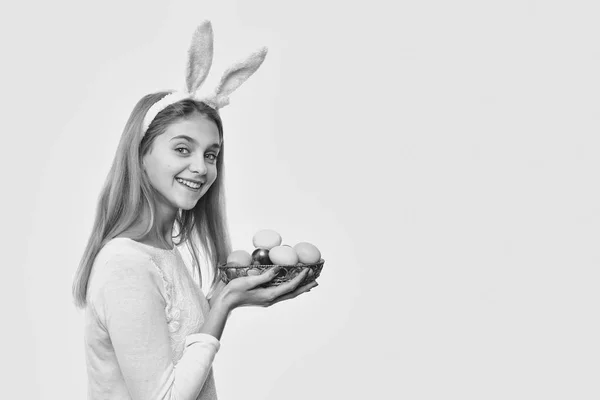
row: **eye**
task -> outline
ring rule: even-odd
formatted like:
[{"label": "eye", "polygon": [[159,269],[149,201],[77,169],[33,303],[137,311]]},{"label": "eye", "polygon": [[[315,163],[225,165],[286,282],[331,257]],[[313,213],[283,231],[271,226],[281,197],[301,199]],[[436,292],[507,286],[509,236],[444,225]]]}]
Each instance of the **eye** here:
[{"label": "eye", "polygon": [[189,149],[188,149],[185,147],[179,147],[174,150],[178,152],[181,154],[189,154]]},{"label": "eye", "polygon": [[213,153],[210,153],[205,156],[208,158],[210,158],[208,159],[214,162],[217,159],[218,155]]}]

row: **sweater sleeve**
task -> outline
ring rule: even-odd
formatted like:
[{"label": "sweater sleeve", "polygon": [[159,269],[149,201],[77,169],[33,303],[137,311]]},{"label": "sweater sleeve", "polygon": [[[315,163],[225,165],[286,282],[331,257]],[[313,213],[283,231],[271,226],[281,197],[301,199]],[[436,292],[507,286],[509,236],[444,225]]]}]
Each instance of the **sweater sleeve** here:
[{"label": "sweater sleeve", "polygon": [[108,333],[122,374],[132,400],[160,399],[165,400],[195,400],[199,394],[209,373],[215,356],[221,344],[214,336],[200,333],[189,335],[186,339],[184,352],[178,363],[174,365],[165,310],[166,303],[161,291],[162,282],[151,259],[140,255],[116,255],[109,259],[103,269],[103,277],[100,288],[92,299],[94,306]]}]

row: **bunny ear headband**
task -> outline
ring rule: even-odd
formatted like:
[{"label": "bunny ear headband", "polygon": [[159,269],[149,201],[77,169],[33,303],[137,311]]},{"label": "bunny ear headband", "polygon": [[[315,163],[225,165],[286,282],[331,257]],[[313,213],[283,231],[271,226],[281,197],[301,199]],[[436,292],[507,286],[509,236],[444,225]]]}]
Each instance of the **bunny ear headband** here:
[{"label": "bunny ear headband", "polygon": [[207,94],[202,95],[199,89],[207,76],[212,64],[213,52],[213,33],[210,21],[205,21],[197,27],[194,33],[188,54],[188,58],[186,78],[186,89],[182,91],[174,91],[155,103],[147,112],[143,122],[144,134],[158,113],[170,105],[185,99],[194,99],[202,102],[217,110],[229,104],[229,96],[257,70],[265,59],[267,52],[267,48],[263,47],[246,58],[227,69],[216,88]]}]

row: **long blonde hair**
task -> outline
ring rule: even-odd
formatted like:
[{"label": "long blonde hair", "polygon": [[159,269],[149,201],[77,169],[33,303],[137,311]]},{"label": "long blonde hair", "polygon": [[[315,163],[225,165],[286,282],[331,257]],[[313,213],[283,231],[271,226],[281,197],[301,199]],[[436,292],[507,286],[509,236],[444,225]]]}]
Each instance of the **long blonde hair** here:
[{"label": "long blonde hair", "polygon": [[155,192],[143,171],[141,162],[142,158],[150,149],[155,138],[164,132],[170,124],[197,113],[213,121],[217,125],[221,142],[221,147],[217,161],[217,178],[205,195],[201,198],[193,209],[178,212],[175,222],[176,234],[173,238],[177,245],[186,244],[193,258],[193,263],[200,278],[200,250],[203,250],[213,275],[212,288],[218,281],[217,264],[225,261],[231,249],[225,211],[223,158],[224,154],[223,126],[218,112],[201,102],[190,100],[183,100],[167,107],[159,113],[150,125],[146,133],[142,132],[143,119],[148,109],[169,92],[161,92],[145,96],[136,104],[126,124],[117,149],[113,163],[99,197],[94,224],[74,279],[72,290],[76,307],[85,308],[88,283],[95,258],[105,244],[134,225],[144,209],[150,210],[150,217],[146,224],[146,228],[141,238],[152,231],[159,238],[163,238],[154,222],[156,212],[153,199]]}]

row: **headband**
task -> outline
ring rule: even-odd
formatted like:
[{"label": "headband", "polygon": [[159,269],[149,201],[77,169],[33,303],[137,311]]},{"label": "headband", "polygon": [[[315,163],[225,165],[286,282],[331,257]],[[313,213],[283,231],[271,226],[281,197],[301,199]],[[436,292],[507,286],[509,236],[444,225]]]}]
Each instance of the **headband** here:
[{"label": "headband", "polygon": [[199,89],[207,76],[212,64],[213,52],[213,33],[210,21],[204,21],[195,30],[189,50],[186,75],[186,88],[182,91],[174,91],[168,94],[151,106],[144,117],[143,126],[144,135],[151,123],[158,114],[168,106],[184,99],[191,99],[203,102],[212,108],[217,110],[229,104],[229,95],[233,92],[253,74],[260,66],[266,57],[267,51],[266,47],[261,48],[244,59],[234,64],[226,70],[216,88],[207,94],[201,95]]}]

